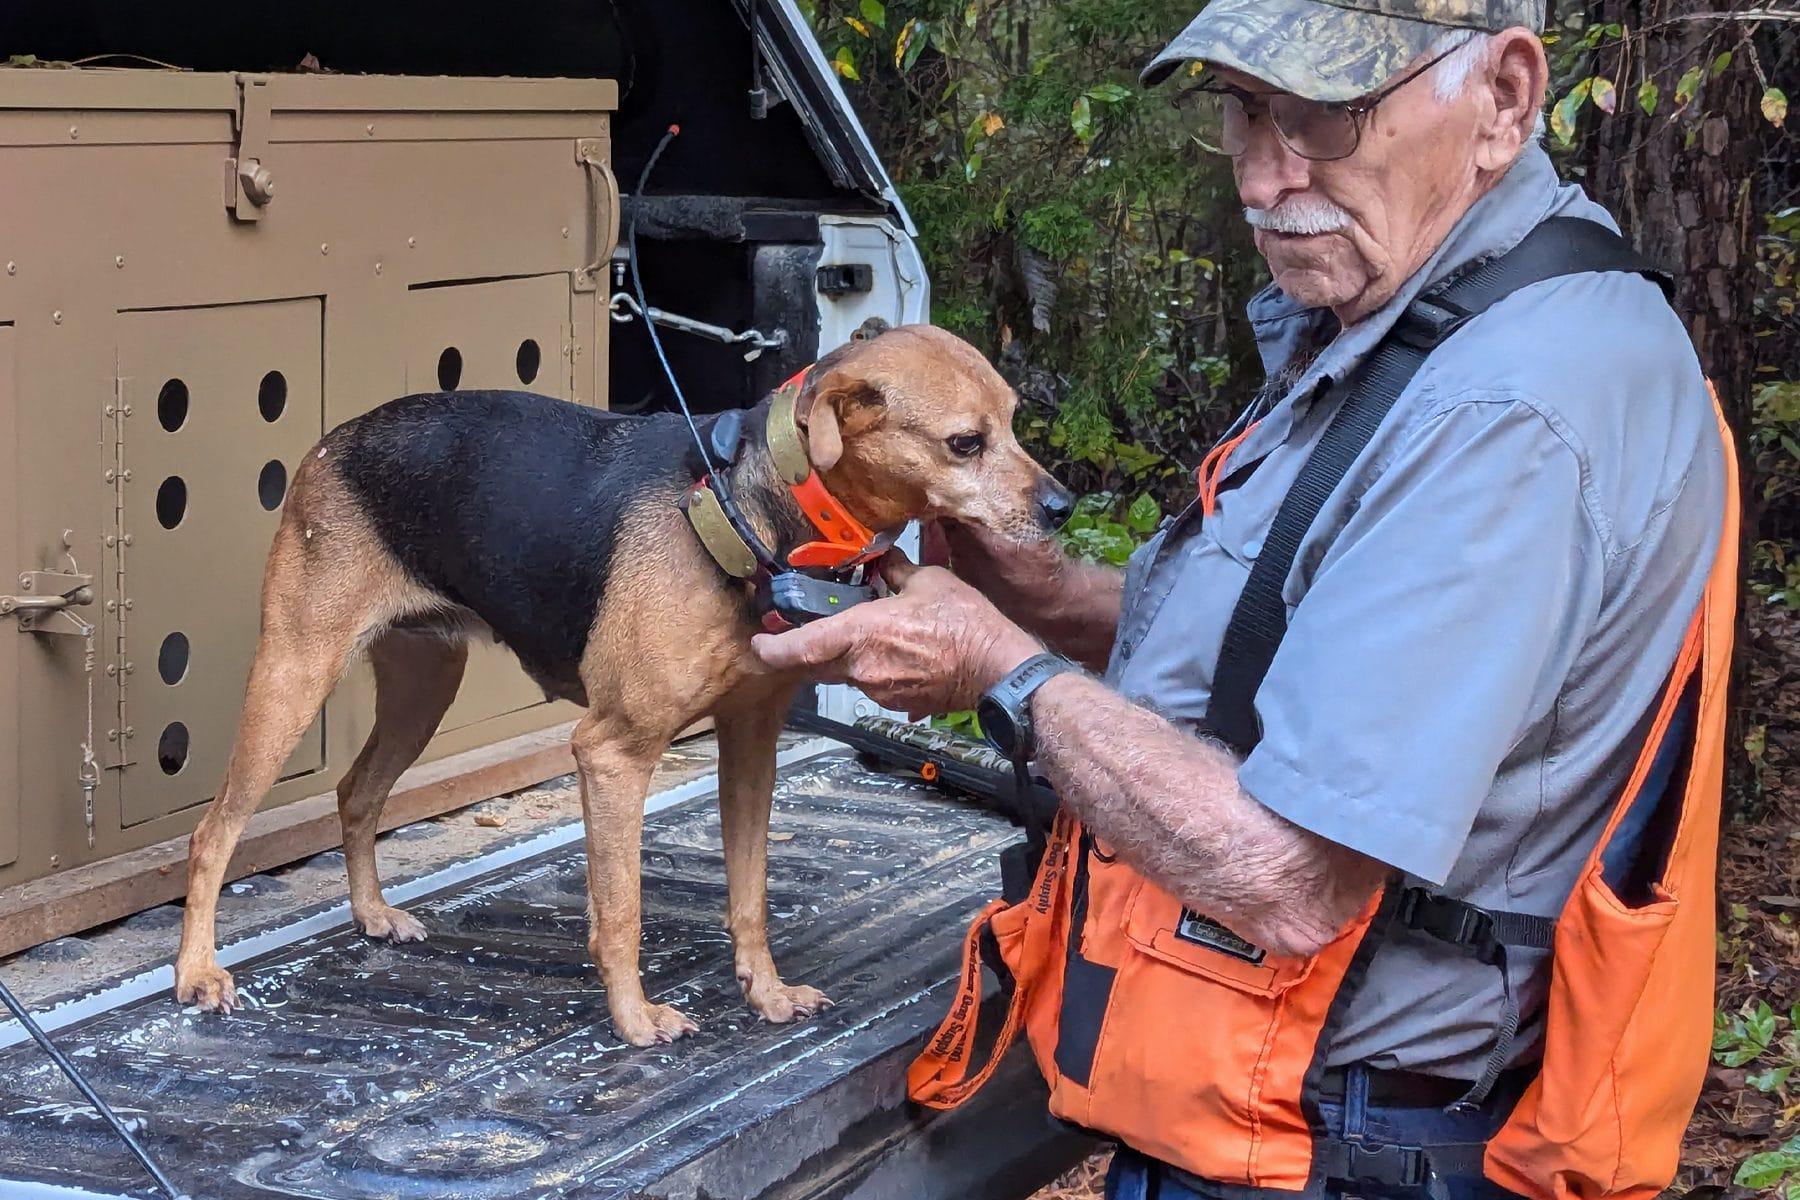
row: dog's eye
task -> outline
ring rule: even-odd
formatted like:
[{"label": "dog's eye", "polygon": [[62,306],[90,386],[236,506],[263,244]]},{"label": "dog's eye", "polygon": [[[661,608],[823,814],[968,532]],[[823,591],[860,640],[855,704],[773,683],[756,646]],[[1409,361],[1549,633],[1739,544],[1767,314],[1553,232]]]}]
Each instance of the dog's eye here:
[{"label": "dog's eye", "polygon": [[960,457],[968,458],[979,454],[984,447],[984,440],[981,434],[972,432],[953,435],[946,439],[947,444],[953,453]]}]

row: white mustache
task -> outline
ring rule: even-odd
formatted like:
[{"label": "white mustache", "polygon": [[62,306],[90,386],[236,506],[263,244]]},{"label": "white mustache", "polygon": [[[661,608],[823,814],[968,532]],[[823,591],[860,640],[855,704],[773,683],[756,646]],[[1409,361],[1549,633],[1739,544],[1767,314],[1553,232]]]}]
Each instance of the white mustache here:
[{"label": "white mustache", "polygon": [[1346,211],[1330,201],[1313,197],[1295,196],[1283,201],[1271,209],[1245,208],[1244,215],[1252,229],[1267,230],[1287,234],[1310,235],[1339,231],[1350,225],[1350,216]]}]

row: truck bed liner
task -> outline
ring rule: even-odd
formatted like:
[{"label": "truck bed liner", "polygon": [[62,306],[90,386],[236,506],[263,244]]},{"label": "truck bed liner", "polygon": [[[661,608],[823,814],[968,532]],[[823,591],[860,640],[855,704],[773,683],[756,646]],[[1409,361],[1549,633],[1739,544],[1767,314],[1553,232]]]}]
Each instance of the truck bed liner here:
[{"label": "truck bed liner", "polygon": [[[741,1002],[723,927],[724,887],[716,803],[702,796],[646,820],[644,973],[651,998],[676,1003],[701,1023],[701,1033],[672,1046],[636,1050],[615,1039],[585,948],[584,859],[577,841],[412,903],[432,938],[398,947],[340,930],[266,954],[234,969],[245,1008],[228,1018],[179,1009],[165,993],[130,1003],[58,1034],[58,1040],[194,1200],[594,1197],[729,1198],[1023,1196],[1085,1149],[1044,1120],[1041,1091],[1018,1058],[976,1103],[950,1116],[921,1115],[904,1104],[904,1065],[943,1011],[966,918],[997,888],[996,850],[1017,834],[992,815],[833,754],[783,768],[778,784],[770,854],[771,940],[787,978],[824,987],[837,1007],[795,1026],[764,1025]],[[150,1197],[124,1150],[29,1043],[0,1052],[0,1197],[25,1197],[48,1185],[108,1196]]]}]

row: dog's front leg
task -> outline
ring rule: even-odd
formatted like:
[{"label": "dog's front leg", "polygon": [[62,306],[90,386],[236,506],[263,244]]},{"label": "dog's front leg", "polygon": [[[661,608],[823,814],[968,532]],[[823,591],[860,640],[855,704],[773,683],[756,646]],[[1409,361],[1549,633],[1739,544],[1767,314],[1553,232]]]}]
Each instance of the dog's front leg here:
[{"label": "dog's front leg", "polygon": [[776,694],[734,699],[733,705],[714,714],[719,750],[720,806],[728,888],[727,924],[733,940],[736,977],[749,1005],[766,1020],[781,1024],[812,1015],[832,1002],[817,988],[784,984],[774,964],[767,935],[767,842],[778,736],[793,693],[787,688]]},{"label": "dog's front leg", "polygon": [[644,802],[655,763],[666,746],[617,718],[590,715],[577,724],[572,740],[585,815],[590,925],[589,948],[603,979],[614,1030],[620,1038],[637,1047],[672,1041],[697,1029],[696,1023],[672,1007],[648,1002],[639,973],[641,927],[640,860]]}]

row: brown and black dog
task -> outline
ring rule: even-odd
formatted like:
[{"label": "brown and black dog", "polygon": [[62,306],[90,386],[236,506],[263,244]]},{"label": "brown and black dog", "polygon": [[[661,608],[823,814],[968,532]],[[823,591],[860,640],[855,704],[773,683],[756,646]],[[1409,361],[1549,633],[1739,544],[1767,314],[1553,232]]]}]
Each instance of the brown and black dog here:
[{"label": "brown and black dog", "polygon": [[[297,468],[265,571],[260,638],[224,783],[190,842],[187,906],[175,972],[178,1000],[227,1013],[238,1003],[231,978],[215,961],[214,918],[224,872],[249,818],[354,655],[367,652],[378,684],[374,730],[337,789],[353,919],[371,937],[422,940],[421,923],[383,901],[374,850],[380,812],[391,787],[432,738],[462,679],[468,636],[487,633],[507,645],[548,695],[587,707],[571,738],[586,822],[591,953],[598,964],[616,1033],[635,1046],[672,1040],[696,1028],[680,1011],[647,1001],[639,976],[641,812],[654,765],[678,732],[710,714],[719,742],[720,803],[736,976],[751,1007],[769,1021],[787,1022],[829,1003],[816,988],[784,984],[771,957],[766,928],[766,845],[778,730],[800,679],[770,672],[750,650],[762,616],[744,583],[725,574],[703,546],[678,505],[704,468],[680,415],[619,416],[523,392],[457,392],[400,398],[332,430]],[[830,492],[870,529],[894,528],[913,518],[950,517],[1023,541],[1045,538],[1068,513],[1069,497],[1019,446],[1010,427],[1016,397],[978,350],[930,326],[864,332],[811,369],[793,410],[807,456]],[[816,535],[773,466],[764,437],[768,398],[744,418],[745,442],[727,477],[747,522],[779,556]]]}]

